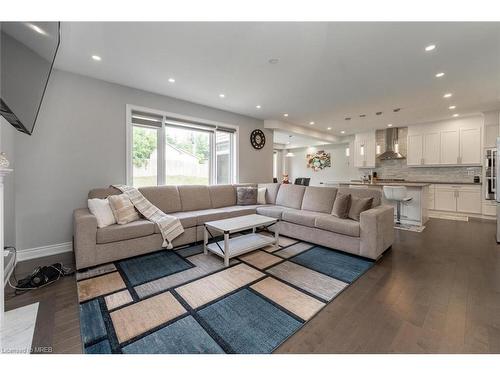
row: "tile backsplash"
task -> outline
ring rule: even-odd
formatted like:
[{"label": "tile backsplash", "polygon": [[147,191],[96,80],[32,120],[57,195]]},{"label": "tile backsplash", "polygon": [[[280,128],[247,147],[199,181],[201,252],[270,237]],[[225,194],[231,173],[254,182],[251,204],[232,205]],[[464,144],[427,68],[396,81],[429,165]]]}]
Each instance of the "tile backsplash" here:
[{"label": "tile backsplash", "polygon": [[[482,176],[482,167],[407,167],[407,159],[387,160],[379,160],[377,157],[376,166],[372,171],[377,172],[378,178],[395,179],[393,178],[404,179],[410,181],[430,181],[453,182],[473,182],[474,176]],[[399,128],[398,136],[399,138],[399,152],[406,157],[407,153],[407,128]],[[385,131],[378,130],[376,133],[377,144],[381,145],[381,151],[385,150]],[[360,169],[360,175],[369,173],[368,169]]]}]

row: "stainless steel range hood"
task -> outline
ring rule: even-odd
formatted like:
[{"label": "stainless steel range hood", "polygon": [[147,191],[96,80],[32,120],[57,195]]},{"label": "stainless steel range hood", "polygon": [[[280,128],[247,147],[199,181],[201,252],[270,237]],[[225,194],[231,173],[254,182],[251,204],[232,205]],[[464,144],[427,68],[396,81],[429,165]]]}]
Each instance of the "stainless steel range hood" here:
[{"label": "stainless steel range hood", "polygon": [[385,137],[386,151],[381,154],[377,157],[381,160],[403,159],[406,157],[399,153],[398,147],[399,143],[398,134],[398,128],[391,128],[385,130]]}]

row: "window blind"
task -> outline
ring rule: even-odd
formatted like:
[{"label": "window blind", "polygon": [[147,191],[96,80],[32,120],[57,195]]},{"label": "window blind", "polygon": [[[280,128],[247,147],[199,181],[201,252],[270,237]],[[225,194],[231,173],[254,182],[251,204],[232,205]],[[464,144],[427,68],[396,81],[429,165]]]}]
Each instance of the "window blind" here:
[{"label": "window blind", "polygon": [[161,128],[163,119],[162,115],[148,113],[137,111],[132,111],[132,124],[137,125],[142,125]]},{"label": "window blind", "polygon": [[[192,121],[170,117],[165,117],[165,123],[167,126],[171,126],[180,128],[212,132],[217,131],[229,133],[235,133],[236,129],[232,128],[199,122]],[[163,120],[163,116],[161,115],[138,111],[133,110],[132,113],[132,125],[138,125],[154,127],[161,127]]]}]

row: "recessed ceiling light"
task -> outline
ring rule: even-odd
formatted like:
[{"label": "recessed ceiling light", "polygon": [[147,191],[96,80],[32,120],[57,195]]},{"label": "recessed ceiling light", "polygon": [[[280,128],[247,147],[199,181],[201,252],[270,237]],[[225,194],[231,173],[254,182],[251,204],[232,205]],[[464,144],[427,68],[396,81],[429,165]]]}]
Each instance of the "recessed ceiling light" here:
[{"label": "recessed ceiling light", "polygon": [[173,78],[168,78],[168,82],[173,83],[175,83],[175,79]]},{"label": "recessed ceiling light", "polygon": [[283,114],[284,117],[288,117],[289,116],[288,113]]},{"label": "recessed ceiling light", "polygon": [[43,35],[47,35],[47,34],[43,29],[36,25],[29,23],[27,24],[29,28],[30,28],[36,32]]},{"label": "recessed ceiling light", "polygon": [[102,59],[100,56],[96,55],[92,55],[92,59],[96,61],[101,61]]},{"label": "recessed ceiling light", "polygon": [[440,78],[444,76],[446,74],[444,72],[440,72],[436,74],[435,73],[435,77]]},{"label": "recessed ceiling light", "polygon": [[392,124],[388,124],[387,127],[392,127],[394,125]]},{"label": "recessed ceiling light", "polygon": [[220,98],[225,98],[225,94],[222,93],[220,94],[219,95]]},{"label": "recessed ceiling light", "polygon": [[454,115],[453,113],[453,117],[459,117],[459,114],[455,113]]},{"label": "recessed ceiling light", "polygon": [[452,97],[453,94],[451,93],[447,93],[443,95],[444,98],[448,98]]},{"label": "recessed ceiling light", "polygon": [[261,109],[261,105],[256,105],[257,110],[258,109]]},{"label": "recessed ceiling light", "polygon": [[331,127],[327,127],[327,130],[331,130],[332,128]]},{"label": "recessed ceiling light", "polygon": [[452,105],[447,108],[450,110],[456,109],[456,105]]},{"label": "recessed ceiling light", "polygon": [[426,52],[429,52],[435,49],[436,47],[436,45],[432,44],[425,47],[425,49]]},{"label": "recessed ceiling light", "polygon": [[312,121],[308,123],[311,125],[314,125],[315,123],[316,122]]},{"label": "recessed ceiling light", "polygon": [[345,130],[343,130],[339,133],[344,134],[345,134]]}]

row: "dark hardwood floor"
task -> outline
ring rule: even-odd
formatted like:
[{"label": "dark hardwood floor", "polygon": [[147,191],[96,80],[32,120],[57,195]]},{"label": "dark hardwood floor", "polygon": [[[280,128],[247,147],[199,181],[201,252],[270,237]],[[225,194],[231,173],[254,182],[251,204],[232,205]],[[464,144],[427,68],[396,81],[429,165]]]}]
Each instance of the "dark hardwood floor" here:
[{"label": "dark hardwood floor", "polygon": [[[277,349],[276,353],[500,353],[500,247],[495,241],[496,222],[475,220],[467,222],[431,219],[423,233],[396,231],[396,243],[372,268]],[[55,353],[81,353],[75,279],[68,277],[47,288],[7,299],[6,306],[10,309],[37,301],[41,301],[39,317],[35,334],[34,345],[52,346]]]}]

